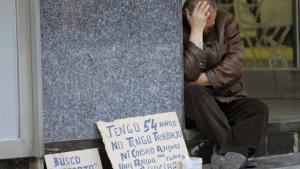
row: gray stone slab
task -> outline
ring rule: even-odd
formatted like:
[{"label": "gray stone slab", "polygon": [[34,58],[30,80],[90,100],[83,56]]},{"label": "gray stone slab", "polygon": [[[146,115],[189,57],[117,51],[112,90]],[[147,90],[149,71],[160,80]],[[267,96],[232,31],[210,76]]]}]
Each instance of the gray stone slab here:
[{"label": "gray stone slab", "polygon": [[[285,129],[289,129],[289,126],[293,123],[289,123],[292,122],[299,122],[300,118],[300,99],[264,99],[263,101],[268,105],[270,113],[270,117],[269,118],[270,122],[289,122],[287,126],[284,125],[283,127],[284,131]],[[294,127],[299,128],[297,125],[293,125]]]},{"label": "gray stone slab", "polygon": [[290,166],[286,167],[274,168],[277,169],[299,169],[300,167],[300,165],[296,165],[298,166]]},{"label": "gray stone slab", "polygon": [[269,99],[300,99],[300,71],[298,70],[288,70],[282,69],[280,70],[248,70],[244,71],[243,77],[243,81],[246,88],[248,92],[250,97]]},{"label": "gray stone slab", "polygon": [[294,168],[300,165],[300,154],[298,153],[296,154],[289,154],[279,155],[267,157],[258,158],[257,160],[259,164],[260,165],[256,168],[259,169],[272,169],[277,168],[275,169],[282,168]]},{"label": "gray stone slab", "polygon": [[109,121],[120,118],[137,116],[159,112],[177,111],[181,120],[183,100],[182,96],[183,76],[182,67],[181,18],[181,0],[175,0],[90,0],[40,0],[41,9],[42,53],[43,110],[44,116],[44,139],[46,143],[58,141],[96,138],[100,136],[96,128],[95,122],[99,120]]},{"label": "gray stone slab", "polygon": [[281,133],[283,134],[272,135],[268,135],[267,144],[267,155],[285,154],[287,153],[294,152],[294,143],[295,145],[294,138],[294,134],[292,133]]}]

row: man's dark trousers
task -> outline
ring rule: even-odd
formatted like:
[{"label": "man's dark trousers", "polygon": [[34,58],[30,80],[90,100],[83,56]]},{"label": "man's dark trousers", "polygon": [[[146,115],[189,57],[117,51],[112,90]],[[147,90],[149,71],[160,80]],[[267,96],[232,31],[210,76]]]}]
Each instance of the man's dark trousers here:
[{"label": "man's dark trousers", "polygon": [[267,132],[268,116],[268,109],[265,103],[258,100],[245,97],[234,100],[228,103],[224,103],[217,100],[215,98],[209,89],[196,84],[185,87],[184,99],[185,105],[185,110],[187,121],[191,120],[195,122],[196,126],[204,136],[208,137],[212,142],[216,143],[220,150],[220,153],[233,152],[240,153],[247,157],[250,150],[256,150],[264,140]]}]

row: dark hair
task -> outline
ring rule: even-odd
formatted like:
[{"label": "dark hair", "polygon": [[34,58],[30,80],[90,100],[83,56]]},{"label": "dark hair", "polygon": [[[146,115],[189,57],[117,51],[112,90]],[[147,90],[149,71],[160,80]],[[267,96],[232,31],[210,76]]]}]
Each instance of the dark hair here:
[{"label": "dark hair", "polygon": [[184,9],[182,10],[188,9],[189,12],[192,13],[195,6],[197,2],[202,1],[207,1],[211,7],[215,10],[217,9],[216,1],[214,0],[186,0],[184,4],[182,9]]},{"label": "dark hair", "polygon": [[190,28],[189,24],[187,20],[185,9],[189,9],[188,10],[190,14],[193,12],[194,8],[197,3],[197,2],[202,1],[207,1],[212,8],[216,11],[217,9],[217,5],[215,0],[186,0],[184,3],[182,10],[183,18],[182,17],[183,21],[183,27],[184,31],[186,31],[190,32]]}]

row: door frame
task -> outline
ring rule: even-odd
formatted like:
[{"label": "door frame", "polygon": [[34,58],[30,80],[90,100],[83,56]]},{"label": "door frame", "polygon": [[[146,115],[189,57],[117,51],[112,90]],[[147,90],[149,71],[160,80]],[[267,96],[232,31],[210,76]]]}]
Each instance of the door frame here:
[{"label": "door frame", "polygon": [[19,106],[19,138],[15,139],[0,140],[0,159],[4,159],[28,157],[41,157],[43,154],[43,132],[42,109],[41,67],[40,36],[40,21],[39,0],[15,0],[17,41],[18,74]]}]

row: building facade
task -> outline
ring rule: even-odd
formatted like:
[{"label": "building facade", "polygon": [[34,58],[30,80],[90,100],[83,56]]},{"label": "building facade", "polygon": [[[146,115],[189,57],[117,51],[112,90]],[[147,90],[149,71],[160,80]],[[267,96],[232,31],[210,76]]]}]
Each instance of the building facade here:
[{"label": "building facade", "polygon": [[[0,169],[19,168],[43,168],[42,158],[44,154],[98,147],[105,168],[109,168],[110,164],[105,152],[101,137],[95,123],[99,120],[111,121],[116,119],[172,111],[176,111],[184,129],[185,128],[183,106],[183,75],[181,21],[182,0],[93,0],[1,0],[0,9],[1,33],[0,46],[1,51],[0,64],[0,101],[0,160]],[[268,145],[280,142],[281,151],[271,151],[271,147],[265,146],[259,155],[285,153],[298,151],[295,141],[298,137],[300,117],[300,76],[299,37],[299,0],[217,0],[219,8],[234,13],[241,28],[246,50],[245,56],[246,66],[243,79],[250,97],[260,98],[268,104],[270,109],[270,135]],[[199,139],[187,135],[187,143],[190,150],[194,147],[193,143]]]}]

